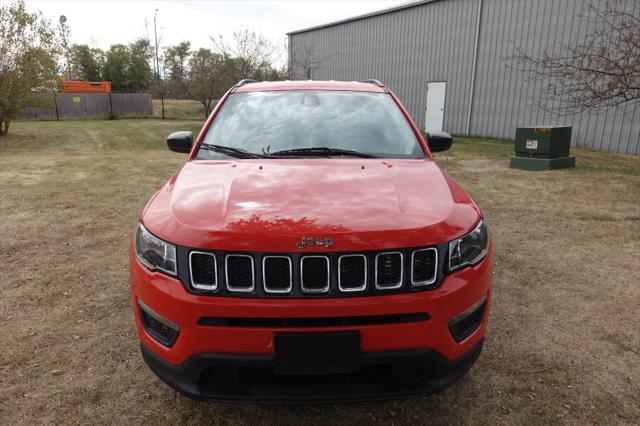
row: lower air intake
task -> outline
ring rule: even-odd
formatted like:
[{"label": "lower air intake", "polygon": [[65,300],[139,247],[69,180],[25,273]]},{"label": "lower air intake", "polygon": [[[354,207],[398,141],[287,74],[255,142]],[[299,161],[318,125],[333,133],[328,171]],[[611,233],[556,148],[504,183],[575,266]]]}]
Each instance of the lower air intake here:
[{"label": "lower air intake", "polygon": [[160,316],[140,301],[138,301],[138,304],[142,322],[144,328],[147,333],[156,340],[165,346],[170,347],[174,344],[178,336],[179,332],[179,327],[168,320]]},{"label": "lower air intake", "polygon": [[481,301],[452,319],[449,323],[449,330],[456,341],[459,342],[467,338],[481,326],[486,303],[486,299],[482,299]]}]

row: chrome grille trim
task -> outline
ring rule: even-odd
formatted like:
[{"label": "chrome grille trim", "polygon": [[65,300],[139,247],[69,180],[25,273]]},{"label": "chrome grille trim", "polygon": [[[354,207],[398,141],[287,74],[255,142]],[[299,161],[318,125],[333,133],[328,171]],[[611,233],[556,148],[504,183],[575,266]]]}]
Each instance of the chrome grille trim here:
[{"label": "chrome grille trim", "polygon": [[[255,291],[255,269],[254,260],[252,256],[243,254],[229,254],[225,256],[225,280],[227,289],[232,292],[240,292],[247,293]],[[233,287],[229,285],[228,264],[228,260],[233,257],[245,257],[251,259],[251,270],[252,282],[251,287],[247,288],[243,288]]]},{"label": "chrome grille trim", "polygon": [[[189,273],[191,286],[196,289],[201,290],[213,291],[217,290],[218,286],[217,261],[215,254],[210,253],[206,252],[196,251],[191,251],[189,254]],[[215,285],[209,285],[195,282],[193,279],[192,262],[192,258],[193,254],[203,255],[212,257],[214,263],[213,267],[214,269]]]},{"label": "chrome grille trim", "polygon": [[[263,257],[262,262],[262,270],[263,288],[266,293],[284,294],[292,292],[293,287],[293,272],[292,261],[289,256],[279,255],[269,255]],[[266,260],[272,258],[282,258],[287,259],[289,266],[289,284],[288,288],[284,289],[269,289],[267,285],[266,274],[266,269],[265,264]]]},{"label": "chrome grille trim", "polygon": [[[376,289],[383,290],[387,290],[396,289],[401,287],[403,283],[404,273],[404,259],[402,253],[398,251],[391,251],[387,252],[384,252],[376,254],[375,259],[375,277],[374,281]],[[392,254],[396,254],[400,256],[400,278],[398,282],[390,286],[383,286],[379,285],[378,280],[378,260],[380,256],[385,255],[389,255]]]},{"label": "chrome grille trim", "polygon": [[[309,252],[253,252],[212,250],[177,246],[177,257],[178,277],[188,292],[202,296],[246,298],[345,298],[429,291],[441,286],[449,271],[443,268],[442,262],[447,260],[448,242],[436,245],[405,248],[389,248],[383,251]],[[437,261],[434,282],[433,277],[434,272],[431,264],[433,260]],[[282,259],[269,259],[270,256],[287,257],[286,261]],[[433,254],[426,252],[428,248],[437,252]],[[291,262],[289,272],[285,262]],[[366,286],[362,283],[366,273]],[[211,270],[215,261],[215,271]],[[286,276],[290,272],[289,283]],[[216,286],[210,285],[215,280]],[[402,277],[402,283],[397,282]]]},{"label": "chrome grille trim", "polygon": [[[348,254],[339,256],[338,261],[338,287],[340,291],[345,292],[353,292],[362,291],[366,289],[368,280],[368,270],[367,257],[363,254]],[[342,287],[341,276],[342,275],[341,264],[342,259],[349,257],[362,257],[364,260],[364,282],[361,287],[344,288]]]},{"label": "chrome grille trim", "polygon": [[[423,286],[430,285],[436,282],[437,278],[438,266],[438,249],[431,247],[427,248],[412,251],[411,260],[411,273],[410,277],[412,286],[417,287]],[[432,251],[435,253],[434,268],[433,276],[430,280],[424,281],[419,281],[415,282],[413,279],[414,275],[413,273],[414,267],[414,254],[424,251]]]},{"label": "chrome grille trim", "polygon": [[[307,293],[325,293],[329,291],[331,278],[330,277],[330,260],[328,256],[320,255],[307,255],[300,258],[300,283],[302,292]],[[305,288],[304,283],[304,263],[306,259],[310,259],[312,258],[320,258],[324,259],[326,263],[327,275],[327,279],[326,286],[320,289],[309,289]]]}]

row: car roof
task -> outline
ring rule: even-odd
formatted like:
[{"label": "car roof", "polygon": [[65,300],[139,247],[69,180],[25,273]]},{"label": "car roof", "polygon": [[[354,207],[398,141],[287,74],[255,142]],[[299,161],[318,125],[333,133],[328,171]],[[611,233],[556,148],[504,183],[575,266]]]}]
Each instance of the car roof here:
[{"label": "car roof", "polygon": [[318,81],[314,80],[296,81],[285,80],[285,81],[248,82],[236,88],[233,93],[259,92],[270,91],[314,90],[341,91],[373,92],[380,93],[386,93],[386,89],[373,83],[364,82],[330,81]]}]

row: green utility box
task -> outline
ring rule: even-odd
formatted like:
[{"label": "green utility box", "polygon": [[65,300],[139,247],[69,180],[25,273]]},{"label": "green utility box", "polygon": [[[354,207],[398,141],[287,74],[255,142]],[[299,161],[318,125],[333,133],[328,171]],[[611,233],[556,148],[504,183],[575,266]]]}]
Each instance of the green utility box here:
[{"label": "green utility box", "polygon": [[575,167],[575,157],[570,156],[571,127],[549,126],[537,126],[533,127],[521,127],[516,129],[515,150],[515,156],[511,157],[510,167],[519,169],[530,170],[546,170],[562,168]]}]

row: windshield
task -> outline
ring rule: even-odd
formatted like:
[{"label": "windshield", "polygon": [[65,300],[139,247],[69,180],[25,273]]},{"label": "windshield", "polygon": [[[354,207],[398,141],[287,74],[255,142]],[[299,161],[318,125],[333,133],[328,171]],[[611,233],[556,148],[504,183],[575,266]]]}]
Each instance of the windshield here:
[{"label": "windshield", "polygon": [[258,156],[300,156],[343,157],[354,156],[392,158],[425,158],[425,154],[404,115],[389,94],[381,93],[337,91],[295,91],[243,93],[230,95],[215,118],[203,141],[203,145],[195,159],[209,159],[233,157],[244,158],[254,158]]}]

